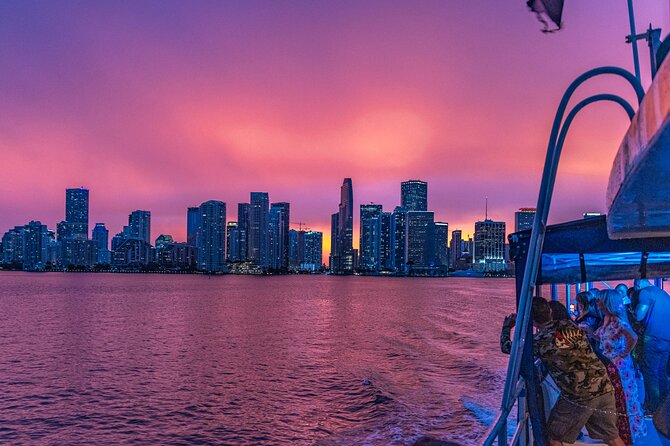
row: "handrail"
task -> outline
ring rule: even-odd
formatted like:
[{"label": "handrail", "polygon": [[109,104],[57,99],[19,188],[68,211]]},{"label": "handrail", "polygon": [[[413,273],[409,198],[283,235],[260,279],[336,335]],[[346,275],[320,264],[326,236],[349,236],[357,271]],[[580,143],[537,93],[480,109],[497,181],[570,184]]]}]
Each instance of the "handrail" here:
[{"label": "handrail", "polygon": [[[490,446],[497,435],[500,443],[506,443],[505,433],[507,418],[518,396],[517,390],[521,368],[522,353],[529,330],[531,303],[538,272],[540,259],[551,201],[562,148],[570,125],[578,112],[589,104],[600,101],[612,101],[622,106],[632,121],[635,112],[628,102],[616,95],[606,94],[593,95],[581,101],[572,108],[564,120],[565,113],[572,95],[580,85],[590,78],[604,74],[611,74],[624,78],[634,88],[639,105],[644,97],[644,91],[638,79],[628,71],[618,67],[606,66],[590,70],[577,77],[568,87],[563,96],[556,112],[549,140],[541,184],[527,254],[524,273],[518,297],[517,319],[507,371],[505,386],[499,415],[492,427],[488,430],[483,445]],[[542,439],[538,439],[539,444],[544,444]]]},{"label": "handrail", "polygon": [[[482,446],[492,446],[496,438],[498,438],[503,427],[506,428],[507,419],[514,405],[508,408],[501,408],[491,424],[488,428],[484,436],[484,441],[482,442]],[[514,399],[518,398],[525,389],[525,385],[522,379],[519,379],[514,394],[515,394]]]}]

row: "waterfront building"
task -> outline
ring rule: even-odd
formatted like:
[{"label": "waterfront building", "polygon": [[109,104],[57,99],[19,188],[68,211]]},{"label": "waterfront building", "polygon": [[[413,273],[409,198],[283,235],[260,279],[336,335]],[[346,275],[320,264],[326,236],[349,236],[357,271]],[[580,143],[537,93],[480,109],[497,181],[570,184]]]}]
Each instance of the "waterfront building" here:
[{"label": "waterfront building", "polygon": [[450,245],[450,266],[456,270],[462,257],[463,249],[462,230],[453,230]]},{"label": "waterfront building", "polygon": [[17,226],[4,233],[2,240],[3,252],[2,261],[6,264],[14,264],[23,263],[23,232],[24,228],[20,226]]},{"label": "waterfront building", "polygon": [[322,233],[317,231],[305,231],[303,237],[304,245],[303,249],[304,257],[300,265],[300,270],[311,271],[316,271],[322,268]]},{"label": "waterfront building", "polygon": [[434,251],[435,243],[434,213],[431,211],[408,211],[406,219],[406,257],[405,262],[408,267],[408,273],[422,275],[430,273],[430,269],[434,267],[435,261]]},{"label": "waterfront building", "polygon": [[200,204],[200,214],[199,245],[197,246],[198,270],[209,272],[221,272],[225,270],[226,207],[224,202],[213,200]]},{"label": "waterfront building", "polygon": [[235,262],[241,260],[239,256],[240,252],[239,241],[239,230],[237,222],[232,221],[227,223],[226,228],[226,250],[227,256],[226,258],[228,262]]},{"label": "waterfront building", "polygon": [[292,269],[298,269],[300,265],[304,260],[304,237],[305,231],[298,231],[294,229],[289,229],[289,267]]},{"label": "waterfront building", "polygon": [[46,263],[48,255],[48,234],[47,227],[38,221],[31,221],[23,227],[21,232],[22,246],[23,253],[22,254],[23,270],[43,269]]},{"label": "waterfront building", "polygon": [[123,231],[115,235],[111,240],[111,250],[112,252],[117,250],[123,243],[126,239],[126,236]]},{"label": "waterfront building", "polygon": [[92,240],[77,238],[65,238],[60,243],[61,252],[60,255],[60,263],[62,267],[71,268],[85,269],[95,264],[98,258],[98,250],[97,243]]},{"label": "waterfront building", "polygon": [[136,239],[130,238],[124,240],[122,244],[112,252],[112,266],[116,269],[139,269],[149,264],[152,260],[152,248],[149,243],[142,239]]},{"label": "waterfront building", "polygon": [[331,252],[329,256],[329,269],[331,272],[335,272],[339,263],[339,258],[337,253],[339,252],[337,243],[338,231],[339,213],[335,213],[331,215],[331,232],[330,236],[331,240]]},{"label": "waterfront building", "polygon": [[162,234],[157,237],[155,241],[155,246],[154,244],[156,251],[157,251],[165,249],[168,245],[174,244],[174,240],[172,236],[170,235]]},{"label": "waterfront building", "polygon": [[401,207],[405,208],[408,211],[427,211],[427,182],[416,180],[410,180],[401,183]]},{"label": "waterfront building", "polygon": [[269,267],[274,270],[287,271],[289,263],[289,232],[290,210],[290,204],[285,202],[271,203],[269,218]]},{"label": "waterfront building", "polygon": [[248,246],[248,259],[254,264],[264,269],[269,266],[269,197],[267,192],[250,192],[249,225],[247,238]]},{"label": "waterfront building", "polygon": [[407,273],[406,254],[406,232],[407,210],[402,207],[396,207],[391,217],[391,223],[390,234],[391,238],[390,242],[390,246],[392,250],[391,258],[392,262],[392,270],[397,273]]},{"label": "waterfront building", "polygon": [[67,224],[67,237],[73,238],[88,239],[88,234],[89,199],[89,190],[85,188],[68,188],[66,191],[66,204],[65,221]]},{"label": "waterfront building", "polygon": [[142,240],[151,245],[151,231],[150,229],[151,215],[150,211],[140,210],[135,210],[129,216],[129,222],[127,232],[127,238]]},{"label": "waterfront building", "polygon": [[445,273],[449,266],[449,234],[448,223],[444,222],[434,222],[434,236],[435,246],[434,251],[435,265],[441,269]]},{"label": "waterfront building", "polygon": [[96,243],[97,249],[97,256],[96,263],[101,264],[109,264],[111,260],[111,257],[109,249],[109,232],[104,223],[96,223],[96,224],[92,232],[92,240]]},{"label": "waterfront building", "polygon": [[197,241],[198,233],[200,226],[200,207],[188,207],[187,214],[187,243],[194,247],[197,246]]},{"label": "waterfront building", "polygon": [[[337,274],[349,274],[353,273],[355,260],[354,256],[353,241],[353,188],[351,178],[345,178],[341,187],[339,209],[337,214],[337,224],[331,227],[331,232],[336,234],[336,243],[331,245],[331,271]],[[334,214],[331,223],[335,223]]]},{"label": "waterfront building", "polygon": [[532,227],[536,212],[536,208],[521,208],[515,212],[515,232],[532,229]]},{"label": "waterfront building", "polygon": [[505,237],[506,233],[505,222],[498,222],[487,219],[475,223],[474,245],[474,252],[473,261],[475,269],[482,272],[495,272],[506,270],[505,257]]},{"label": "waterfront building", "polygon": [[238,206],[238,221],[237,219],[239,236],[239,251],[238,256],[241,261],[246,261],[249,259],[248,254],[248,249],[250,213],[250,203],[239,203]]},{"label": "waterfront building", "polygon": [[360,252],[359,269],[363,272],[377,272],[382,269],[381,256],[382,232],[382,205],[376,204],[365,204],[360,206],[360,241],[359,246]]},{"label": "waterfront building", "polygon": [[392,257],[393,251],[391,241],[392,213],[388,212],[381,212],[381,235],[380,258],[381,269],[385,271],[393,271],[393,262]]}]

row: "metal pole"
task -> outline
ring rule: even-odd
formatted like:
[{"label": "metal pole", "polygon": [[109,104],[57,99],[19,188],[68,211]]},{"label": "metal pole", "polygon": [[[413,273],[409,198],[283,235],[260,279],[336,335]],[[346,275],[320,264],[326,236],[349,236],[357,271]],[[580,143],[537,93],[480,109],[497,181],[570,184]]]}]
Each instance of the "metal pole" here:
[{"label": "metal pole", "polygon": [[635,75],[639,82],[641,82],[640,66],[639,61],[638,51],[637,44],[635,25],[634,12],[632,0],[627,0],[628,6],[628,10],[630,26],[632,40],[631,43],[633,52],[634,66]]},{"label": "metal pole", "polygon": [[556,284],[551,284],[551,300],[554,301],[558,301],[558,285]]}]

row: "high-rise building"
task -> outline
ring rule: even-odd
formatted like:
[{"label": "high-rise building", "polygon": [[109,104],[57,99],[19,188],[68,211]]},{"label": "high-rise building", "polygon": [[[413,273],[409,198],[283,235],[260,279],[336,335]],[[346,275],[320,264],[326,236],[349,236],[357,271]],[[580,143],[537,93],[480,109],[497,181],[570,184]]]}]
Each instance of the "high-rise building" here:
[{"label": "high-rise building", "polygon": [[381,256],[382,232],[382,205],[376,204],[365,204],[360,206],[360,241],[359,250],[360,254],[359,265],[360,270],[366,272],[377,272],[382,269]]},{"label": "high-rise building", "polygon": [[187,243],[192,246],[197,246],[197,241],[198,233],[200,226],[200,207],[189,207],[187,213]]},{"label": "high-rise building", "polygon": [[248,259],[260,267],[265,268],[269,267],[269,197],[267,192],[251,192],[250,203],[248,237],[247,235],[248,247]]},{"label": "high-rise building", "polygon": [[248,238],[249,230],[250,208],[250,203],[238,203],[238,236],[239,240],[238,245],[239,248],[238,257],[240,261],[245,261],[249,259],[248,254]]},{"label": "high-rise building", "polygon": [[23,269],[26,270],[40,269],[44,267],[46,263],[48,254],[48,234],[47,227],[38,221],[32,221],[23,227],[22,236],[23,253],[22,257],[23,261]]},{"label": "high-rise building", "polygon": [[406,225],[406,262],[409,274],[427,274],[434,265],[435,230],[434,225],[434,215],[432,211],[412,211],[407,212]]},{"label": "high-rise building", "polygon": [[435,265],[446,271],[449,265],[449,236],[448,223],[444,222],[435,222],[434,226],[435,230],[435,247],[434,251],[435,255]]},{"label": "high-rise building", "polygon": [[68,237],[74,238],[87,239],[88,235],[89,196],[89,190],[85,188],[70,188],[66,190],[66,206],[65,221],[68,227]]},{"label": "high-rise building", "polygon": [[240,261],[239,232],[238,223],[233,221],[227,223],[226,228],[226,243],[227,261],[232,262]]},{"label": "high-rise building", "polygon": [[391,243],[392,212],[381,212],[381,238],[380,259],[381,269],[387,271],[393,271],[393,249]]},{"label": "high-rise building", "polygon": [[305,231],[290,229],[289,232],[289,267],[293,269],[298,269],[300,265],[304,260],[304,237]]},{"label": "high-rise building", "polygon": [[391,258],[393,271],[397,273],[407,273],[406,254],[406,234],[407,210],[402,207],[396,207],[393,212],[391,219],[390,237],[391,235],[390,246],[392,251]]},{"label": "high-rise building", "polygon": [[161,234],[156,238],[155,243],[155,247],[156,251],[160,251],[165,249],[170,245],[174,244],[174,240],[172,236],[171,235]]},{"label": "high-rise building", "polygon": [[401,207],[405,208],[408,211],[427,211],[427,182],[416,180],[410,180],[401,183]]},{"label": "high-rise building", "polygon": [[285,202],[279,203],[272,203],[270,208],[269,219],[269,267],[274,270],[278,270],[287,271],[289,262],[289,231],[290,209],[290,204]]},{"label": "high-rise building", "polygon": [[104,223],[96,223],[96,224],[92,232],[92,239],[95,243],[97,247],[97,264],[109,264],[111,261],[111,257],[109,249],[109,232]]},{"label": "high-rise building", "polygon": [[515,214],[515,232],[532,229],[532,227],[536,212],[536,208],[520,208]]},{"label": "high-rise building", "polygon": [[120,246],[113,250],[111,266],[118,270],[129,269],[135,269],[144,267],[150,263],[153,258],[151,244],[142,239],[136,238],[125,238]]},{"label": "high-rise building", "polygon": [[461,258],[463,253],[462,230],[453,230],[450,245],[450,253],[451,261],[450,263],[451,267],[456,268]]},{"label": "high-rise building", "polygon": [[198,270],[209,272],[220,272],[224,271],[226,266],[225,259],[226,217],[226,203],[219,201],[212,200],[204,202],[200,206],[200,216],[199,245],[197,246]]},{"label": "high-rise building", "polygon": [[142,240],[151,245],[151,232],[150,227],[151,215],[150,211],[140,210],[135,210],[129,216],[129,222],[128,227],[130,239]]},{"label": "high-rise building", "polygon": [[505,258],[505,232],[506,234],[505,222],[496,222],[489,219],[475,223],[474,246],[474,253],[473,262],[476,269],[485,272],[490,272],[503,271],[506,269]]},{"label": "high-rise building", "polygon": [[315,231],[306,231],[304,234],[304,246],[303,250],[304,254],[304,258],[299,268],[303,270],[315,271],[320,269],[322,265],[322,233]]},{"label": "high-rise building", "polygon": [[337,231],[335,249],[334,251],[331,245],[331,265],[333,273],[342,274],[352,274],[354,269],[353,230],[353,188],[351,178],[345,178],[341,187],[340,201],[336,229]]},{"label": "high-rise building", "polygon": [[338,247],[338,235],[339,213],[335,213],[331,215],[331,232],[330,236],[331,242],[331,252],[329,258],[329,269],[331,272],[335,272],[339,264]]},{"label": "high-rise building", "polygon": [[8,264],[14,264],[23,263],[23,233],[24,227],[17,226],[3,234],[2,241],[3,251],[2,262]]}]

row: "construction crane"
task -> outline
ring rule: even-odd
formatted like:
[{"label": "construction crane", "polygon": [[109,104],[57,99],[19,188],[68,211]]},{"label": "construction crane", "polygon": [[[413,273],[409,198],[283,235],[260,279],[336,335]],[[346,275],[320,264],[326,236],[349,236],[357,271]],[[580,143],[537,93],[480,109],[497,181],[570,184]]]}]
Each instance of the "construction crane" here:
[{"label": "construction crane", "polygon": [[308,231],[310,230],[306,223],[302,222],[289,222],[294,225],[298,225],[299,227],[299,231],[303,231],[303,226],[305,226],[305,230]]}]

